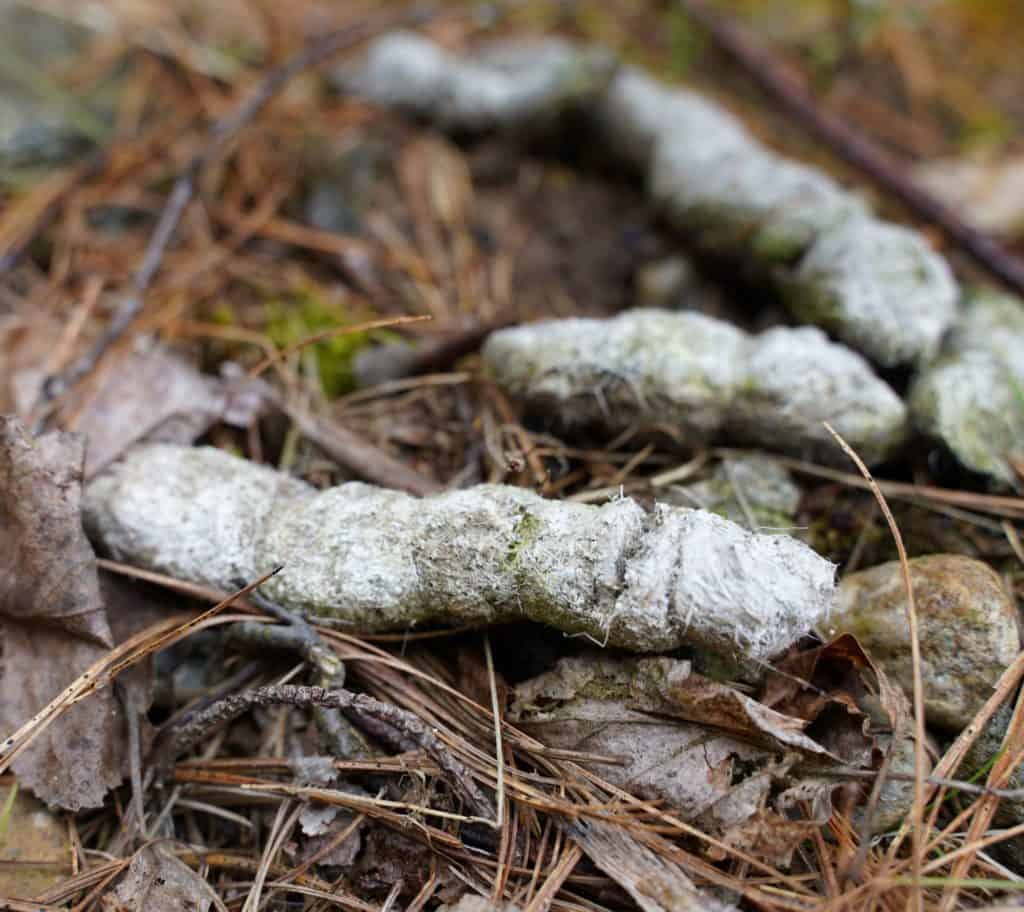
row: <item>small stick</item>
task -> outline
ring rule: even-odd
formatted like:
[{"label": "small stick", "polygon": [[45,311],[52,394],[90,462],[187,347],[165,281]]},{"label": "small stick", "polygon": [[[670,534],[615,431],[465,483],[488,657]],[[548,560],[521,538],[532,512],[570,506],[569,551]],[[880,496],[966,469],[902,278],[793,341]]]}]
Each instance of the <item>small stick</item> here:
[{"label": "small stick", "polygon": [[101,359],[123,335],[142,309],[145,295],[189,203],[194,196],[197,179],[203,170],[225,147],[274,97],[298,73],[322,63],[335,54],[365,40],[380,30],[402,25],[422,24],[430,14],[418,7],[400,14],[383,14],[357,24],[334,31],[312,42],[265,75],[235,110],[213,124],[202,149],[179,176],[165,205],[147,246],[141,263],[131,279],[131,289],[105,330],[90,349],[75,363],[61,373],[47,378],[42,387],[43,403],[55,399],[91,371]]},{"label": "small stick", "polygon": [[363,479],[384,487],[396,489],[420,496],[424,496],[441,491],[441,486],[333,420],[322,418],[271,394],[269,398],[290,419],[300,432],[341,465]]},{"label": "small stick", "polygon": [[452,785],[463,797],[476,816],[493,821],[497,812],[492,801],[480,790],[463,764],[445,747],[435,731],[413,714],[364,694],[358,694],[342,688],[329,689],[314,686],[281,685],[262,687],[227,697],[192,717],[170,734],[165,749],[161,754],[162,759],[169,763],[178,755],[203,739],[211,729],[231,721],[252,708],[283,704],[298,706],[314,705],[333,708],[385,723],[400,731],[432,758],[447,775]]},{"label": "small stick", "polygon": [[961,249],[985,270],[1019,294],[1024,294],[1024,263],[993,238],[967,224],[952,210],[907,177],[896,162],[879,147],[855,130],[843,119],[823,108],[798,81],[768,50],[755,44],[741,28],[711,11],[705,0],[678,0],[684,13],[706,31],[717,46],[739,65],[756,84],[810,133],[818,138],[849,164],[860,171],[922,219],[937,226],[953,244]]},{"label": "small stick", "polygon": [[512,324],[512,319],[504,318],[486,322],[475,321],[461,328],[424,341],[415,347],[401,343],[390,344],[367,350],[358,358],[357,369],[360,386],[371,387],[378,384],[424,373],[439,373],[449,370],[459,359],[477,351],[490,333]]}]

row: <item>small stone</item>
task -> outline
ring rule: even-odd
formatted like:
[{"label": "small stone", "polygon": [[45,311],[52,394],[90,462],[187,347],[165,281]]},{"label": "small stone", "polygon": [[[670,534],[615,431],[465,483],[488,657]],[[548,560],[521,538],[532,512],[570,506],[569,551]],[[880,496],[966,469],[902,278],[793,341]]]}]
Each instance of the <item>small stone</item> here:
[{"label": "small stone", "polygon": [[908,398],[914,424],[926,436],[941,441],[968,470],[988,475],[1002,484],[1013,485],[1020,481],[1011,460],[1024,454],[1024,303],[1020,299],[991,291],[974,292],[945,344],[942,355],[916,379]]},{"label": "small stone", "polygon": [[[909,561],[919,628],[925,708],[929,725],[958,731],[967,725],[987,698],[1000,675],[1016,657],[1020,646],[1017,612],[998,575],[984,562],[957,555],[930,555]],[[904,584],[900,562],[892,562],[846,576],[840,583],[838,608],[828,622],[830,632],[847,632],[855,635],[868,653],[908,694],[913,692],[913,676]]]}]

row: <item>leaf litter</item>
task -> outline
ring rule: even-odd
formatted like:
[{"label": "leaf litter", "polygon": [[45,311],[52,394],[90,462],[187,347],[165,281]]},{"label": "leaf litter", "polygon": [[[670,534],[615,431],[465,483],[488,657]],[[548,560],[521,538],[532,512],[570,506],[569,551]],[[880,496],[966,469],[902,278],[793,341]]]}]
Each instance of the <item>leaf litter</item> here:
[{"label": "leaf litter", "polygon": [[[37,427],[6,425],[5,525],[4,710],[10,731],[43,709],[2,751],[21,783],[60,808],[104,807],[74,819],[73,876],[32,898],[83,907],[388,908],[797,909],[952,901],[949,883],[912,887],[912,877],[955,870],[973,900],[1015,876],[977,842],[999,793],[983,791],[974,805],[936,780],[914,797],[915,736],[908,699],[851,637],[820,645],[797,639],[823,617],[831,596],[792,600],[805,613],[761,652],[732,630],[673,639],[620,643],[669,656],[632,656],[522,624],[478,628],[520,612],[467,610],[391,620],[350,612],[351,593],[322,603],[287,595],[335,528],[320,511],[296,527],[285,567],[264,589],[279,605],[236,590],[278,567],[271,552],[248,564],[224,541],[258,538],[265,524],[223,508],[251,469],[228,455],[218,497],[201,480],[178,501],[155,496],[176,478],[171,462],[144,476],[130,514],[138,547],[115,546],[89,509],[102,573],[80,528],[81,479],[103,486],[147,452],[182,452],[197,439],[279,469],[263,511],[282,523],[301,505],[363,491],[399,518],[404,496],[346,483],[398,464],[406,473],[395,486],[484,505],[500,525],[505,502],[522,500],[553,517],[614,511],[667,518],[691,504],[684,487],[760,537],[715,517],[687,522],[728,531],[734,550],[776,536],[775,550],[799,547],[776,527],[733,460],[653,413],[646,428],[597,408],[594,422],[531,414],[515,389],[495,387],[474,352],[497,327],[542,318],[609,318],[632,303],[641,268],[679,251],[648,202],[625,185],[553,161],[545,138],[608,87],[610,54],[595,51],[584,73],[562,69],[569,44],[551,43],[508,97],[533,149],[508,134],[452,142],[345,96],[309,95],[306,73],[212,159],[201,127],[211,111],[238,111],[244,80],[174,23],[169,44],[130,30],[114,41],[143,84],[164,91],[175,127],[124,95],[110,160],[17,198],[0,236],[17,240],[5,265],[1,367],[5,404]],[[848,475],[795,459],[774,459],[772,479],[786,466],[800,483],[778,511],[786,532],[842,560],[874,553],[867,501]],[[883,489],[959,530],[1011,585],[1018,497],[971,490],[972,479],[947,473],[928,486],[882,483]],[[105,292],[137,273],[170,186],[188,160],[204,163],[197,197],[162,246],[134,324],[97,362],[86,356],[121,305]],[[505,90],[489,66],[516,67],[515,44],[461,72],[461,50],[476,27],[456,13],[426,27],[450,49],[434,61],[479,80],[490,95],[456,94],[442,125],[493,129],[492,102]],[[780,255],[765,239],[818,248],[816,213],[759,210],[757,201],[708,233],[728,259]],[[470,533],[444,550],[416,599],[450,609],[474,573],[528,584],[531,568],[473,548]],[[710,268],[714,296],[688,295],[682,305],[770,335],[788,288],[736,290]],[[323,345],[319,312],[355,328],[369,317],[432,316],[350,347]],[[376,543],[345,574],[357,580],[381,554],[417,552],[458,510]],[[279,347],[267,327],[280,308],[313,317],[302,344]],[[744,138],[762,166],[812,193],[821,179]],[[923,743],[947,778],[979,729],[968,726],[944,757],[938,729]],[[846,296],[846,274],[812,258],[794,276]],[[773,440],[769,428],[753,443],[835,463],[825,441]],[[344,682],[322,689],[299,663],[329,653],[344,669]],[[243,620],[266,628],[255,657],[223,633]],[[826,518],[838,495],[855,506],[850,542]],[[258,61],[274,28],[258,15],[243,30]],[[213,601],[218,609],[176,632],[168,614]],[[574,580],[570,523],[549,564]],[[930,821],[911,853],[899,828],[911,811]],[[613,589],[629,578],[627,554],[608,562]],[[678,196],[669,223],[707,214]],[[1011,696],[1015,663],[994,684],[1001,700]],[[997,790],[1012,770],[1012,754],[987,777]],[[324,703],[341,708],[331,730],[318,728]],[[326,164],[351,191],[325,193]],[[83,363],[90,368],[67,389],[52,383]],[[722,179],[744,187],[742,156]],[[822,190],[865,220],[860,202]],[[890,356],[876,339],[865,350],[884,363]],[[265,388],[242,376],[270,367]],[[294,609],[313,609],[315,628],[304,626]],[[932,264],[915,234],[906,249]],[[910,459],[900,440],[882,455]],[[357,538],[376,529],[356,514]],[[109,674],[132,684],[118,697]],[[737,224],[759,229],[737,242]],[[816,403],[773,405],[799,413]],[[927,529],[912,553],[928,553]],[[601,643],[610,628],[585,627]],[[72,723],[91,706],[93,724]],[[41,299],[53,315],[37,323]],[[858,345],[856,327],[838,333]]]}]

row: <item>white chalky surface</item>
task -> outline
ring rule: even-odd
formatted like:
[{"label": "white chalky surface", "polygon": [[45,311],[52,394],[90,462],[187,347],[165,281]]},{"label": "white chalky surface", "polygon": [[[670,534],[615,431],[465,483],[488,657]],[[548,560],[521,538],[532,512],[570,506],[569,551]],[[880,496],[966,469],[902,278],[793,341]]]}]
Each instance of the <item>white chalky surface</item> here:
[{"label": "white chalky surface", "polygon": [[907,417],[904,403],[859,354],[831,341],[817,327],[778,328],[750,336],[726,322],[697,313],[636,309],[607,320],[579,318],[541,322],[498,331],[490,336],[483,349],[484,362],[498,383],[533,412],[551,417],[563,426],[597,425],[613,435],[631,427],[646,432],[666,431],[684,445],[700,446],[720,436],[792,454],[846,464],[845,456],[822,425],[827,420],[869,463],[876,463],[892,454],[905,438]]},{"label": "white chalky surface", "polygon": [[649,195],[670,222],[700,248],[742,262],[748,272],[778,285],[788,306],[799,319],[818,324],[883,366],[921,365],[934,355],[942,335],[955,318],[959,291],[947,263],[919,233],[875,219],[861,200],[819,170],[784,157],[763,145],[726,109],[694,92],[665,85],[631,65],[614,68],[614,57],[604,50],[555,39],[484,45],[472,54],[454,55],[422,36],[404,32],[383,36],[371,44],[360,66],[348,70],[342,84],[371,102],[424,117],[452,130],[505,130],[562,125],[556,114],[569,109],[582,114],[595,133],[594,143],[647,181]]},{"label": "white chalky surface", "polygon": [[614,59],[607,51],[581,49],[561,39],[549,38],[540,41],[493,43],[475,56],[454,56],[430,40],[411,32],[398,32],[381,37],[370,45],[361,67],[341,77],[345,88],[376,104],[431,119],[447,129],[474,131],[523,127],[545,121],[573,100],[604,86],[613,71]]},{"label": "white chalky surface", "polygon": [[829,613],[835,594],[833,565],[786,535],[758,535],[707,512],[659,505],[651,515],[627,498],[596,506],[546,500],[524,489],[487,484],[421,499],[355,482],[322,491],[216,449],[154,445],[137,448],[86,488],[83,516],[94,543],[117,559],[184,580],[230,590],[282,563],[286,568],[263,587],[267,595],[289,609],[346,620],[358,631],[407,628],[426,623],[494,622],[524,617],[605,643],[640,651],[668,650],[687,644],[759,663],[778,655]]},{"label": "white chalky surface", "polygon": [[1012,461],[1024,452],[1024,301],[1012,296],[991,292],[972,293],[963,314],[947,338],[940,356],[916,378],[908,398],[914,424],[923,434],[942,441],[964,466],[976,472],[985,473],[1007,485],[1019,485],[1019,477]]}]

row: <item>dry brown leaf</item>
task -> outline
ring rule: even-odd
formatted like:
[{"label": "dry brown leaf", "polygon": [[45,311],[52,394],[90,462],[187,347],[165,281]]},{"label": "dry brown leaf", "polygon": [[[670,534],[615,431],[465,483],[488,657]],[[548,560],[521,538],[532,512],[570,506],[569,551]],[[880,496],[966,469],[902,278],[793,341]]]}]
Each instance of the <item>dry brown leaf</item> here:
[{"label": "dry brown leaf", "polygon": [[[0,561],[0,608],[4,621],[4,666],[0,689],[0,723],[9,730],[23,723],[105,653],[113,640],[104,605],[94,553],[82,529],[79,511],[84,443],[81,435],[59,432],[32,439],[16,419],[0,418]],[[109,789],[119,784],[126,741],[121,710],[110,687],[69,708],[12,765],[20,781],[48,804],[73,810],[100,805]],[[132,702],[140,708],[149,703],[145,690]],[[121,611],[139,623],[137,611]]]},{"label": "dry brown leaf", "polygon": [[100,370],[99,387],[93,390],[86,388],[69,398],[61,411],[67,426],[88,435],[85,474],[89,479],[119,457],[129,446],[142,441],[187,444],[194,441],[221,419],[237,426],[248,426],[262,407],[259,382],[240,377],[224,380],[203,375],[190,364],[160,344],[149,344],[142,348],[138,347]]},{"label": "dry brown leaf", "polygon": [[101,907],[108,912],[198,912],[207,912],[212,903],[213,891],[203,879],[184,863],[159,846],[149,846],[136,853],[127,871],[114,889],[101,898]]},{"label": "dry brown leaf", "polygon": [[[69,876],[72,868],[72,849],[69,829],[63,820],[23,790],[19,790],[10,806],[10,812],[4,814],[4,822],[0,839],[0,896],[28,899],[44,892]],[[12,786],[0,787],[0,806],[6,808]]]},{"label": "dry brown leaf", "polygon": [[662,658],[645,660],[642,664],[643,674],[637,675],[632,684],[631,705],[638,710],[681,718],[763,744],[780,752],[795,750],[826,759],[839,760],[803,732],[807,725],[804,720],[783,714],[766,706],[730,687],[692,672],[688,664]]},{"label": "dry brown leaf", "polygon": [[18,419],[0,417],[0,580],[0,615],[9,620],[48,626],[101,645],[112,645],[111,635],[101,603],[94,553],[79,520],[84,441],[80,435],[59,432],[32,439]]},{"label": "dry brown leaf", "polygon": [[620,763],[584,763],[605,779],[641,798],[667,800],[684,819],[694,819],[730,792],[737,767],[761,764],[770,760],[770,752],[743,742],[726,733],[671,719],[658,719],[631,707],[631,687],[638,668],[638,660],[618,660],[593,654],[560,660],[553,670],[517,685],[511,715],[518,727],[550,746],[618,759]]}]

